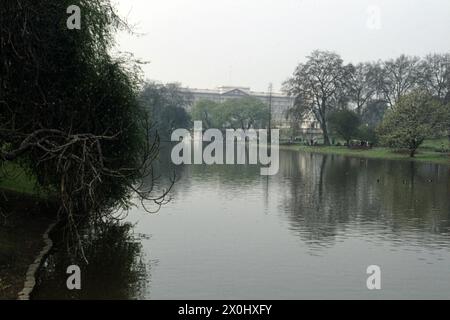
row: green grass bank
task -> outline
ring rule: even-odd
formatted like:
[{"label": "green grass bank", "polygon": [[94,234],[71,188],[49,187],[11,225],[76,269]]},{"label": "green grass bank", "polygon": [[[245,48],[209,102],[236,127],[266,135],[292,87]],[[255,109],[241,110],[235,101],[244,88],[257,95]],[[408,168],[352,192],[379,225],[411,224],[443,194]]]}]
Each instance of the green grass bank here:
[{"label": "green grass bank", "polygon": [[450,165],[450,144],[447,138],[426,141],[417,151],[417,153],[414,158],[409,157],[409,154],[403,150],[398,150],[382,147],[377,147],[370,149],[351,149],[344,146],[325,146],[321,145],[317,146],[307,146],[300,144],[281,145],[281,148],[285,149],[296,150],[300,152],[312,153],[331,154],[353,157],[371,158],[391,160],[398,160],[413,161],[449,165]]}]

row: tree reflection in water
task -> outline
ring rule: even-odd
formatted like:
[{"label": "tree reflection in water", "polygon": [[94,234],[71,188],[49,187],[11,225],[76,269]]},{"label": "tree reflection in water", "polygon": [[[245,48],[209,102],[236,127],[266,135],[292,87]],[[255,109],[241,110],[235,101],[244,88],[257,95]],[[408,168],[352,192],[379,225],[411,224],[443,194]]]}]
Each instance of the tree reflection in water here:
[{"label": "tree reflection in water", "polygon": [[[83,236],[86,241],[84,251],[87,262],[80,256],[71,256],[66,249],[66,242],[62,230],[56,231],[52,237],[55,245],[45,264],[40,270],[36,288],[32,295],[32,299],[139,299],[143,297],[148,286],[150,266],[145,259],[140,241],[142,237],[133,233],[133,227],[130,223],[110,222],[105,222],[98,226],[86,228]],[[78,265],[81,269],[81,290],[68,290],[66,286],[66,280],[70,275],[65,273],[69,265]]]},{"label": "tree reflection in water", "polygon": [[379,238],[397,236],[401,239],[429,245],[436,241],[435,237],[448,237],[450,230],[450,199],[448,195],[450,177],[448,167],[430,164],[400,161],[386,161],[375,159],[352,158],[332,155],[310,154],[303,154],[295,152],[284,152],[280,166],[281,176],[290,178],[284,184],[284,195],[280,210],[287,213],[291,227],[301,238],[312,246],[327,247],[335,244],[337,236],[347,236],[350,230],[379,234]]}]

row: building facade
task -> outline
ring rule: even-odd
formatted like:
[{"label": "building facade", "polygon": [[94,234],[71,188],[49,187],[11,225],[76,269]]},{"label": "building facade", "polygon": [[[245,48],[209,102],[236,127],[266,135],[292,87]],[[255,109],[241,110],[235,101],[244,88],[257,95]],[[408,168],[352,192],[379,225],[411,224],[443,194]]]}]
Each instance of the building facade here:
[{"label": "building facade", "polygon": [[[235,99],[248,96],[257,98],[268,105],[271,104],[272,116],[272,128],[289,129],[292,127],[292,123],[287,117],[288,110],[292,108],[294,104],[294,98],[280,93],[268,92],[256,92],[247,87],[221,86],[215,89],[205,89],[183,88],[182,90],[187,93],[190,94],[193,99],[192,105],[201,100],[208,100],[220,103],[230,99]],[[320,133],[319,125],[312,116],[306,119],[300,124],[298,124],[299,134],[307,134]]]}]

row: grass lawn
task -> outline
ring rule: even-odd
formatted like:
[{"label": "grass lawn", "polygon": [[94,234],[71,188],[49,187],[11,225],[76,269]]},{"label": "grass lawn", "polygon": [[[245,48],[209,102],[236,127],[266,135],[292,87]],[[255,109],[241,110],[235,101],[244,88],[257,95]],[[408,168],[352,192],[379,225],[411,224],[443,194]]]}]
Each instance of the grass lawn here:
[{"label": "grass lawn", "polygon": [[27,174],[19,165],[12,163],[7,163],[2,167],[0,167],[0,189],[14,192],[27,195],[31,195],[40,198],[48,198],[48,193],[38,187],[37,186],[35,178]]},{"label": "grass lawn", "polygon": [[[448,165],[450,165],[450,154],[448,151],[449,147],[448,139],[440,139],[438,140],[434,140],[426,141],[418,150],[414,158],[410,158],[407,153],[400,152],[387,148],[379,147],[368,150],[360,150],[350,149],[344,146],[313,146],[315,147],[300,145],[281,146],[281,148],[301,151],[302,152],[314,153],[333,154],[356,157],[373,158],[395,160],[404,160],[434,163]],[[444,148],[447,152],[439,152],[442,148],[443,143],[444,144]]]},{"label": "grass lawn", "polygon": [[430,150],[440,152],[444,151],[449,152],[450,152],[450,142],[448,138],[443,138],[439,139],[427,140],[422,144],[421,149],[424,150]]}]

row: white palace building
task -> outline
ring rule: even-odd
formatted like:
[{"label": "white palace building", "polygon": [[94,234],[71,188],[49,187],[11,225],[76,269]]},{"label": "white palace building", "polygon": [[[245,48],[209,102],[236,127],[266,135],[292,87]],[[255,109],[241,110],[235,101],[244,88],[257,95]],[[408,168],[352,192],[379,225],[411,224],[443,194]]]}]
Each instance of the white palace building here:
[{"label": "white palace building", "polygon": [[[286,114],[289,109],[293,107],[294,102],[294,98],[280,93],[260,92],[251,91],[249,87],[221,86],[214,89],[206,89],[184,88],[181,90],[190,94],[193,99],[193,104],[201,100],[208,100],[216,102],[222,102],[231,99],[241,98],[247,96],[256,97],[268,105],[271,101],[272,119],[273,127],[282,128],[290,128],[292,123],[286,118]],[[303,122],[300,126],[300,130],[304,133],[320,133],[320,126],[312,116]]]}]

